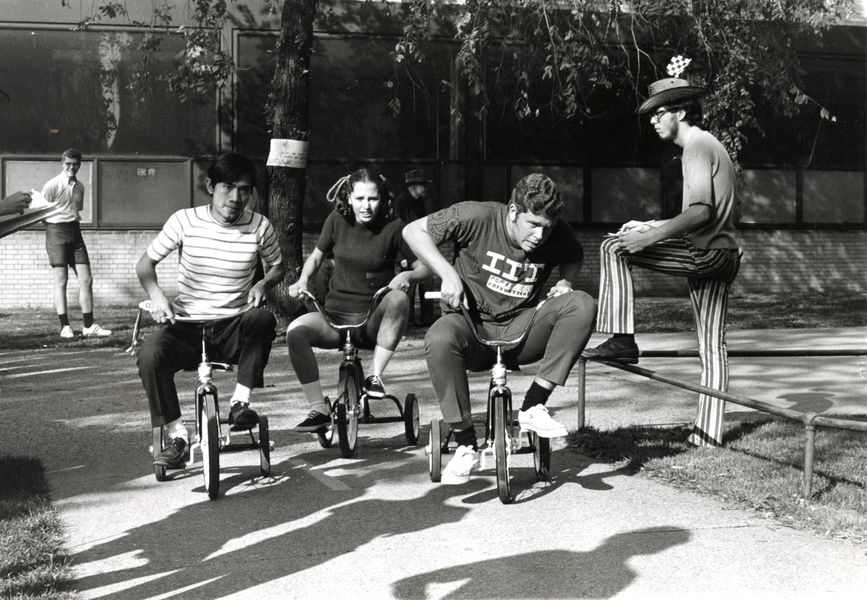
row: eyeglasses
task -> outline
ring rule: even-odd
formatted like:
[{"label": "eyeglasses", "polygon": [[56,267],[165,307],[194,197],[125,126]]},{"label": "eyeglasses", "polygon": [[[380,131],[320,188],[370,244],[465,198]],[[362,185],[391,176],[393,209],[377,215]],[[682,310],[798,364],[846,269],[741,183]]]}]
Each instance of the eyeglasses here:
[{"label": "eyeglasses", "polygon": [[671,106],[669,107],[664,107],[659,109],[650,116],[650,123],[659,122],[663,116],[667,113],[676,113],[685,110],[685,106]]},{"label": "eyeglasses", "polygon": [[660,108],[650,116],[650,123],[659,122],[666,113],[671,112],[669,108]]}]

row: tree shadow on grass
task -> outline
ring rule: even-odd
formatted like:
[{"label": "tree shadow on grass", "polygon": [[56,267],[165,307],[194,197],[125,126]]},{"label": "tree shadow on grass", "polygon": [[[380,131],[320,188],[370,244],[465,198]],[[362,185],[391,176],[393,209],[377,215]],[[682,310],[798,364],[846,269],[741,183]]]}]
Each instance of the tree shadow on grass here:
[{"label": "tree shadow on grass", "polygon": [[[608,462],[624,462],[618,469],[618,474],[634,475],[650,461],[675,456],[696,449],[686,441],[692,431],[690,427],[681,425],[669,427],[635,425],[604,431],[588,426],[570,433],[567,439],[567,444],[570,449],[586,456]],[[746,418],[730,424],[724,433],[723,444],[727,445],[747,435],[768,421],[770,417],[762,418]]]},{"label": "tree shadow on grass", "polygon": [[[792,485],[797,488],[804,473],[805,444],[803,423],[759,412],[745,411],[728,413],[723,449],[697,448],[685,443],[690,432],[687,426],[665,428],[641,426],[624,427],[608,431],[601,431],[588,427],[571,434],[569,440],[570,448],[597,461],[616,463],[612,471],[574,478],[576,482],[594,489],[610,489],[605,479],[618,475],[633,475],[641,471],[680,487],[695,488],[694,476],[712,459],[717,466],[721,461],[746,477],[762,477],[768,466],[776,471],[793,473]],[[812,501],[820,501],[840,486],[853,486],[854,491],[866,489],[865,481],[846,468],[863,448],[863,433],[821,427],[817,441],[813,471]],[[838,418],[864,422],[867,418],[863,415],[834,415]],[[715,489],[715,482],[702,483],[704,491]],[[750,467],[744,460],[761,461]]]}]

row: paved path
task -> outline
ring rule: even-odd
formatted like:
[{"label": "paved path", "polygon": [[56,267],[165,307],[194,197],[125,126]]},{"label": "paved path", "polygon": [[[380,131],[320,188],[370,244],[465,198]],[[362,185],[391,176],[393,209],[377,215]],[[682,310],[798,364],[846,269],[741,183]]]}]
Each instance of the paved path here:
[{"label": "paved path", "polygon": [[[463,487],[431,484],[422,447],[405,447],[400,423],[362,426],[358,459],[342,460],[337,449],[322,450],[312,436],[290,431],[306,412],[283,347],[274,347],[267,388],[255,397],[256,406],[270,417],[275,443],[273,479],[257,479],[257,456],[251,452],[222,455],[224,497],[210,502],[203,491],[198,463],[157,484],[150,468],[148,412],[132,359],[112,349],[0,351],[0,452],[37,455],[46,465],[54,499],[62,511],[83,597],[128,600],[151,598],[665,598],[746,597],[753,598],[860,597],[867,588],[867,558],[864,547],[786,528],[752,513],[671,488],[556,446],[551,462],[557,479],[549,485],[534,482],[531,455],[517,455],[514,486],[520,491],[516,504],[505,506],[498,501],[493,471],[486,471]],[[738,360],[732,360],[732,391],[802,409],[867,413],[867,357]],[[695,409],[694,395],[599,365],[588,366],[588,423],[601,428],[634,423],[653,424],[689,421]],[[404,343],[389,370],[387,386],[400,395],[413,391],[420,397],[423,422],[438,414],[417,340]],[[731,332],[729,344],[867,347],[867,328],[840,331]],[[697,359],[647,359],[641,365],[688,379],[697,379]],[[557,390],[549,406],[570,427],[576,422],[574,388]],[[692,347],[690,335],[638,336],[642,348]],[[325,381],[336,378],[337,353],[321,353]],[[516,375],[511,378],[516,395],[525,390],[530,378]],[[475,397],[482,398],[487,382],[480,376],[472,378]],[[194,386],[188,375],[178,375],[181,392]]]}]

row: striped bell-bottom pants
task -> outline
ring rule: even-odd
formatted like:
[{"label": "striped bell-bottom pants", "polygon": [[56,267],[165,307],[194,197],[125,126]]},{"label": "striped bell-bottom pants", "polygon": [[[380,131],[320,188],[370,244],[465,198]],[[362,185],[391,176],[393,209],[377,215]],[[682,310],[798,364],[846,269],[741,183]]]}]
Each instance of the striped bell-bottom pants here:
[{"label": "striped bell-bottom pants", "polygon": [[[725,338],[727,308],[729,289],[739,269],[740,251],[736,249],[697,249],[685,236],[662,241],[634,254],[628,254],[617,246],[615,238],[604,239],[600,249],[601,269],[596,330],[601,333],[634,334],[634,290],[630,267],[635,266],[687,278],[694,315],[701,366],[701,386],[727,392],[729,374]],[[697,415],[688,442],[698,446],[713,446],[722,444],[722,431],[726,401],[700,393]]]}]

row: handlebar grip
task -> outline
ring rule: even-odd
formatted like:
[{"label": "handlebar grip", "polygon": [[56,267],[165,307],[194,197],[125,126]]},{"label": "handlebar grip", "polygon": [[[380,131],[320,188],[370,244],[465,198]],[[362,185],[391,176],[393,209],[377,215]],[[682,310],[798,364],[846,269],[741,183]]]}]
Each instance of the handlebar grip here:
[{"label": "handlebar grip", "polygon": [[[424,297],[425,299],[438,300],[442,300],[442,294],[440,290],[431,291],[425,292]],[[465,293],[462,301],[461,308],[465,310],[469,309],[469,302],[468,298]]]}]

